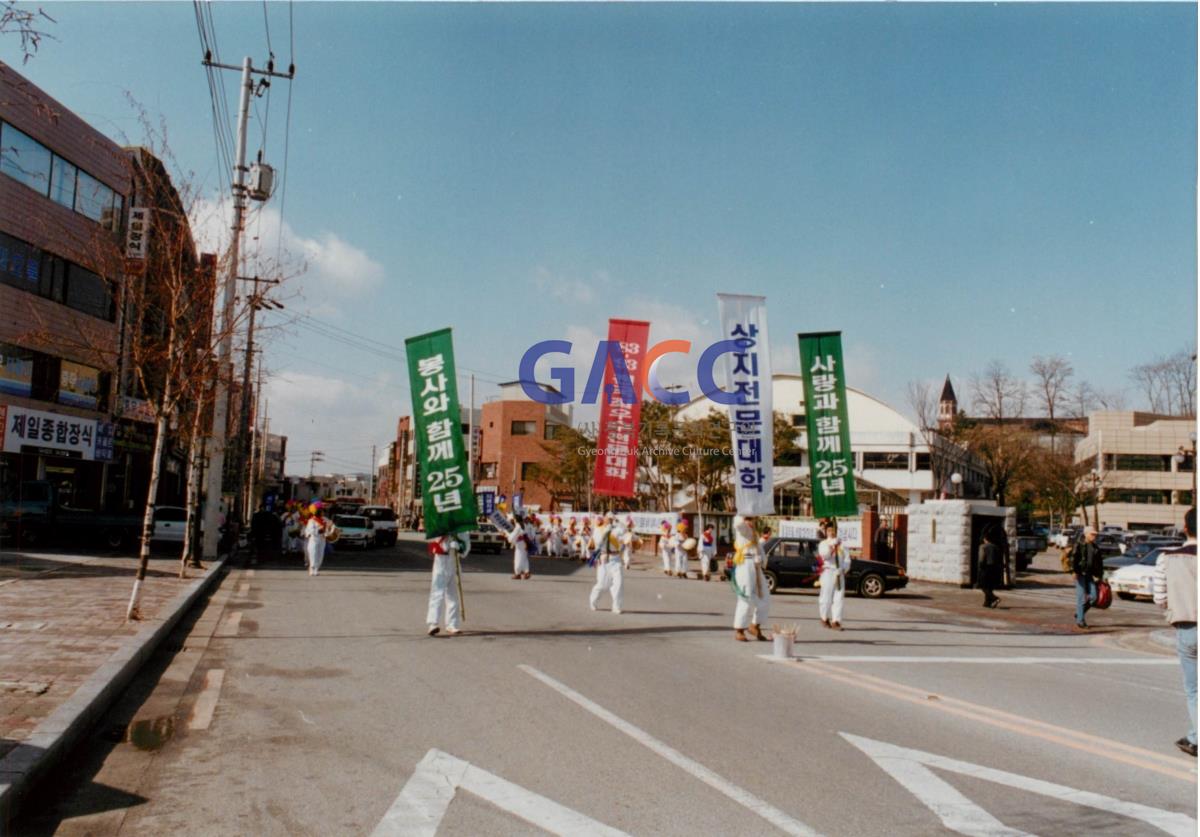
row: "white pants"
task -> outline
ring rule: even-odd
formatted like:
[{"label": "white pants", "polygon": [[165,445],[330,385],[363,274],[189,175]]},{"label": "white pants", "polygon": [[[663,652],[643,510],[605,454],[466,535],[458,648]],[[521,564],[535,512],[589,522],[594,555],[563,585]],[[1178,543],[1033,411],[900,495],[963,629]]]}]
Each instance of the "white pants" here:
[{"label": "white pants", "polygon": [[325,539],[321,537],[309,537],[305,542],[305,550],[306,562],[311,573],[315,574],[318,573],[323,561],[325,546]]},{"label": "white pants", "polygon": [[631,563],[633,550],[631,546],[622,547],[621,556],[621,561],[624,569],[628,569]]},{"label": "white pants", "polygon": [[427,614],[427,623],[430,628],[440,627],[444,613],[446,627],[455,630],[460,628],[461,622],[457,569],[454,557],[448,554],[433,555],[432,577]]},{"label": "white pants", "polygon": [[769,616],[770,595],[766,578],[762,575],[758,563],[748,560],[734,568],[734,579],[741,592],[738,596],[733,625],[734,629],[745,629],[752,624],[764,626]]},{"label": "white pants", "polygon": [[521,575],[530,571],[530,567],[527,548],[524,543],[519,543],[514,546],[514,575]]},{"label": "white pants", "polygon": [[659,550],[662,558],[663,570],[668,573],[672,571],[672,549],[664,538],[660,544]]},{"label": "white pants", "polygon": [[700,557],[701,573],[702,577],[707,577],[711,574],[712,564],[715,554],[715,550],[707,550],[703,549],[699,552]]},{"label": "white pants", "polygon": [[840,586],[838,582],[839,572],[836,568],[825,568],[820,575],[819,613],[822,620],[841,623],[845,593],[844,586],[844,579]]},{"label": "white pants", "polygon": [[680,546],[673,547],[673,563],[672,568],[673,572],[686,577],[688,570],[688,561],[686,551]]},{"label": "white pants", "polygon": [[606,563],[597,562],[596,569],[597,580],[591,592],[589,602],[592,609],[596,609],[601,597],[606,590],[611,592],[613,613],[621,612],[623,603],[623,579],[624,571],[622,563],[614,557]]}]

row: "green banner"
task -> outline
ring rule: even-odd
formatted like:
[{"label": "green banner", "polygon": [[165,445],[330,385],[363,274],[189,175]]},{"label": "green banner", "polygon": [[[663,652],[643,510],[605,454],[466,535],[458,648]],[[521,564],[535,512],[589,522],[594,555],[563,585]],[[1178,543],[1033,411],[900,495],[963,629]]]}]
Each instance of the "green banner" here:
[{"label": "green banner", "polygon": [[858,509],[847,410],[845,379],[840,332],[798,334],[804,386],[808,452],[814,517],[848,517],[858,515]]},{"label": "green banner", "polygon": [[419,468],[422,484],[425,536],[429,538],[471,530],[476,527],[477,509],[462,432],[451,333],[450,328],[436,331],[405,340]]}]

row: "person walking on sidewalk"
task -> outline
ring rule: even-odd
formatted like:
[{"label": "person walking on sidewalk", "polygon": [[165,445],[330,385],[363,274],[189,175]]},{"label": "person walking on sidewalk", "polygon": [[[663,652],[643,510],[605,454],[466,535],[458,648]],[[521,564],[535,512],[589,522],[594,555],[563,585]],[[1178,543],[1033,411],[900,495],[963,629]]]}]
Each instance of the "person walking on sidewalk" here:
[{"label": "person walking on sidewalk", "polygon": [[997,542],[999,538],[993,526],[985,531],[979,551],[977,573],[978,588],[984,592],[983,607],[994,608],[999,604],[1000,600],[994,593],[994,589],[1001,585],[1004,558],[1002,549]]},{"label": "person walking on sidewalk", "polygon": [[753,528],[751,519],[739,515],[734,518],[733,527],[735,542],[734,569],[732,581],[737,597],[734,619],[735,640],[743,642],[748,641],[747,633],[759,642],[767,640],[762,628],[769,616],[770,592],[761,567],[763,555]]},{"label": "person walking on sidewalk", "polygon": [[1184,689],[1190,721],[1189,734],[1175,742],[1178,748],[1192,757],[1197,757],[1196,701],[1197,685],[1197,571],[1196,508],[1192,507],[1185,515],[1184,527],[1187,540],[1183,547],[1163,551],[1157,559],[1153,581],[1153,596],[1155,603],[1166,610],[1166,621],[1175,628],[1177,653],[1183,675]]},{"label": "person walking on sidewalk", "polygon": [[1086,622],[1085,614],[1096,602],[1098,580],[1103,579],[1103,557],[1095,542],[1097,534],[1095,527],[1087,526],[1084,530],[1084,539],[1076,545],[1072,555],[1072,571],[1074,575],[1076,595],[1076,629],[1085,630],[1089,627]]},{"label": "person walking on sidewalk", "polygon": [[444,623],[448,635],[453,636],[461,633],[462,605],[460,596],[461,574],[460,562],[469,552],[469,540],[459,534],[434,538],[428,542],[428,549],[432,559],[432,578],[427,613],[428,636],[436,636]]},{"label": "person walking on sidewalk", "polygon": [[819,605],[819,615],[823,626],[837,630],[843,630],[842,621],[845,592],[845,576],[851,565],[849,554],[842,544],[837,533],[837,522],[830,518],[823,526],[825,537],[818,545],[818,555],[821,561]]}]

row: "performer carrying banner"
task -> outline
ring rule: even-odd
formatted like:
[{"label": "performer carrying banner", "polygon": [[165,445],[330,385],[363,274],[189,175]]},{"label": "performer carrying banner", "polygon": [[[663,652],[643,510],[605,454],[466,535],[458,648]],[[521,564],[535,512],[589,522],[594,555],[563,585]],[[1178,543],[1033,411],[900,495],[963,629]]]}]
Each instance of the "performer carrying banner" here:
[{"label": "performer carrying banner", "polygon": [[836,519],[829,518],[824,521],[823,529],[825,537],[818,545],[818,554],[821,560],[819,611],[821,622],[824,626],[837,630],[843,630],[841,623],[845,593],[845,578],[851,566],[851,560],[838,535]]},{"label": "performer carrying banner", "polygon": [[737,595],[737,601],[734,618],[735,640],[744,642],[748,641],[747,632],[757,640],[762,641],[768,640],[761,627],[769,616],[770,594],[761,566],[763,554],[749,518],[739,515],[734,518],[733,526],[735,542],[734,573],[731,580]]},{"label": "performer carrying banner", "polygon": [[461,558],[469,554],[469,540],[462,533],[432,539],[428,543],[428,549],[432,559],[432,578],[427,613],[428,635],[433,636],[438,634],[444,619],[447,634],[453,636],[461,633],[461,620],[466,617],[462,599],[461,574]]},{"label": "performer carrying banner", "polygon": [[598,523],[593,532],[592,544],[595,554],[597,580],[590,594],[589,603],[591,610],[597,610],[599,601],[603,593],[607,590],[612,594],[612,612],[619,615],[622,611],[623,573],[623,565],[620,557],[621,545],[614,531],[611,513]]}]

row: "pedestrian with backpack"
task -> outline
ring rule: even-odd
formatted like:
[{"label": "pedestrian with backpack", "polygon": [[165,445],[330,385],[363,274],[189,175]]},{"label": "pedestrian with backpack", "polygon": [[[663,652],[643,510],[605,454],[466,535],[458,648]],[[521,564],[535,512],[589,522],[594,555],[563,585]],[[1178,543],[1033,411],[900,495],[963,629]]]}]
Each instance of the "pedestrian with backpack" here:
[{"label": "pedestrian with backpack", "polygon": [[1086,612],[1097,602],[1097,582],[1103,578],[1103,557],[1096,543],[1097,529],[1088,525],[1084,530],[1083,540],[1076,544],[1072,554],[1072,570],[1075,579],[1076,599],[1076,611],[1075,618],[1077,631],[1089,629],[1085,617]]}]

